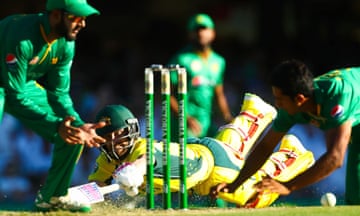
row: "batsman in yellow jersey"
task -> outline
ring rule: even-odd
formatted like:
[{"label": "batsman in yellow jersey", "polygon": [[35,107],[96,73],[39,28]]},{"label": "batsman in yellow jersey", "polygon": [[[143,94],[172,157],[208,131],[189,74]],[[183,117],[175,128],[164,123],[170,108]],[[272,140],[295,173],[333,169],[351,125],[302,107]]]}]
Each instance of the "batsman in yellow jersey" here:
[{"label": "batsman in yellow jersey", "polygon": [[[249,152],[266,129],[277,115],[275,108],[265,102],[257,95],[246,93],[240,113],[231,123],[220,128],[217,134],[214,138],[207,137],[203,138],[188,138],[186,147],[187,167],[187,185],[188,191],[202,196],[209,195],[210,188],[222,182],[232,182],[238,175]],[[110,184],[114,181],[122,186],[129,195],[136,195],[138,191],[145,192],[146,170],[146,140],[140,137],[139,126],[137,119],[126,107],[119,105],[110,105],[99,111],[96,121],[107,121],[107,126],[98,129],[97,133],[108,141],[101,146],[101,152],[96,161],[96,167],[87,179],[103,186]],[[288,134],[283,138],[277,151],[273,153],[258,171],[233,193],[220,193],[218,197],[239,207],[254,208],[268,207],[278,198],[278,194],[264,191],[259,194],[252,186],[265,177],[270,177],[282,182],[288,181],[309,168],[314,162],[313,154],[305,149],[300,142],[294,135]],[[162,142],[154,142],[154,173],[155,195],[163,192]],[[170,186],[172,192],[178,192],[180,180],[179,159],[179,143],[170,143],[171,179]]]}]

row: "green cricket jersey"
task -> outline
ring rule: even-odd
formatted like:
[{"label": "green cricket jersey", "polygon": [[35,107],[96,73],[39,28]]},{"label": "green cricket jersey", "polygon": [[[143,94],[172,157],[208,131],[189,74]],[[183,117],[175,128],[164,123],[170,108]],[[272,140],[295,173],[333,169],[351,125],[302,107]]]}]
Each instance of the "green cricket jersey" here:
[{"label": "green cricket jersey", "polygon": [[317,104],[317,115],[313,115],[309,113],[300,113],[293,115],[289,115],[284,110],[280,110],[277,117],[274,122],[273,126],[274,130],[285,132],[296,123],[310,123],[324,130],[336,127],[348,120],[352,121],[353,126],[360,124],[360,109],[359,105],[360,99],[360,88],[359,84],[360,78],[360,67],[355,67],[351,68],[333,70],[314,79],[315,101]]},{"label": "green cricket jersey", "polygon": [[[200,136],[205,136],[211,123],[212,103],[213,103],[214,91],[215,87],[223,84],[223,80],[225,68],[225,59],[213,50],[208,59],[203,59],[195,52],[191,46],[187,46],[173,57],[170,62],[172,64],[178,64],[186,68],[188,85],[188,114],[194,117],[200,121],[204,130]],[[172,84],[177,85],[177,75],[172,72]]]},{"label": "green cricket jersey", "polygon": [[[57,131],[59,123],[65,116],[73,116],[77,119],[73,124],[77,126],[84,124],[82,120],[74,109],[72,100],[69,95],[70,83],[70,70],[74,53],[75,45],[74,41],[68,41],[63,37],[53,41],[48,41],[46,35],[50,32],[50,27],[47,14],[38,13],[40,14],[18,15],[14,15],[1,20],[0,25],[0,87],[5,88],[6,109],[11,109],[11,113],[31,121],[37,121],[43,125],[47,130],[42,132],[48,137],[53,137]],[[47,110],[40,107],[36,100],[48,100],[53,112]],[[45,96],[40,98],[32,97],[32,92],[40,88],[47,90]]]}]

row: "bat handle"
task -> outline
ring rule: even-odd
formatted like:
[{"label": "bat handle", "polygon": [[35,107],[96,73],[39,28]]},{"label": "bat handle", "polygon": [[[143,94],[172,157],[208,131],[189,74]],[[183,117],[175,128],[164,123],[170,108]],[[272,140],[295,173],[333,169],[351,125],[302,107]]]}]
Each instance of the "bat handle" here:
[{"label": "bat handle", "polygon": [[101,194],[105,195],[103,194],[107,194],[118,190],[122,188],[121,187],[119,184],[112,184],[107,186],[101,187],[99,187],[99,189],[101,193]]}]

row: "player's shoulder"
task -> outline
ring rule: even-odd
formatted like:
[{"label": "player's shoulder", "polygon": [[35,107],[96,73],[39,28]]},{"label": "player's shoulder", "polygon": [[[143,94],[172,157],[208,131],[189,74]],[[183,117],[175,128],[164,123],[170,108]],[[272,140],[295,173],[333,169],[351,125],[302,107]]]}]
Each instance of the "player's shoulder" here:
[{"label": "player's shoulder", "polygon": [[0,21],[0,27],[2,28],[11,29],[15,29],[17,30],[17,34],[20,34],[19,29],[21,29],[21,34],[25,34],[28,33],[27,29],[34,29],[36,25],[37,26],[36,31],[39,31],[39,25],[44,19],[44,14],[41,13],[37,14],[16,14],[10,15],[4,18]]},{"label": "player's shoulder", "polygon": [[181,58],[185,56],[192,55],[194,54],[194,49],[192,47],[188,45],[189,46],[185,46],[180,49],[174,54],[173,58]]},{"label": "player's shoulder", "polygon": [[134,145],[134,150],[133,152],[139,149],[147,148],[146,147],[146,139],[141,137],[137,139],[136,138]]},{"label": "player's shoulder", "polygon": [[224,56],[217,51],[213,49],[212,50],[212,54],[217,58],[221,59],[225,59]]}]

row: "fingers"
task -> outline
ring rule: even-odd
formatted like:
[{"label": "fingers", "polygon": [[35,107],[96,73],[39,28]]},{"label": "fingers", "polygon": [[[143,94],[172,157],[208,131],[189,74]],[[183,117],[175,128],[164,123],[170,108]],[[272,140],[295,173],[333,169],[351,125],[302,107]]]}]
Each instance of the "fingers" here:
[{"label": "fingers", "polygon": [[68,127],[73,127],[71,126],[71,122],[72,122],[76,119],[72,116],[68,116],[66,117],[65,117],[63,121],[65,126]]},{"label": "fingers", "polygon": [[82,143],[88,147],[92,148],[96,147],[94,148],[98,148],[102,145],[100,144],[105,142],[100,141],[103,139],[98,139],[94,138],[89,140],[84,141],[84,143]]},{"label": "fingers", "polygon": [[107,123],[103,121],[99,122],[94,124],[94,129],[102,128],[103,127],[107,125]]},{"label": "fingers", "polygon": [[188,120],[188,127],[192,132],[195,136],[196,136],[200,135],[202,128],[199,122],[195,119],[191,117],[189,117]]},{"label": "fingers", "polygon": [[219,193],[219,192],[223,192],[228,193],[229,189],[228,191],[227,184],[225,183],[221,183],[215,186],[210,189],[210,194],[211,198],[217,198],[217,197]]},{"label": "fingers", "polygon": [[271,188],[273,188],[272,184],[271,179],[265,178],[263,180],[254,185],[254,187],[256,190],[256,191],[260,192],[266,190],[271,190]]},{"label": "fingers", "polygon": [[69,116],[65,118],[64,119],[59,128],[59,134],[62,138],[63,140],[69,144],[81,144],[85,145],[90,148],[95,147],[100,147],[100,145],[106,141],[103,137],[97,135],[96,133],[96,129],[99,128],[106,126],[105,122],[94,123],[94,124],[90,123],[86,123],[80,127],[75,127],[71,125],[72,121],[76,120],[75,119],[74,117]]},{"label": "fingers", "polygon": [[254,185],[255,188],[257,192],[268,191],[272,192],[273,193],[277,193],[281,195],[288,195],[291,191],[283,184],[275,180],[268,177],[266,178],[265,178],[260,182]]},{"label": "fingers", "polygon": [[83,140],[81,138],[72,136],[68,136],[63,140],[66,142],[70,144],[82,144]]}]

